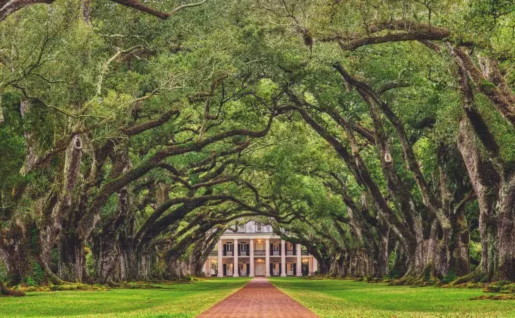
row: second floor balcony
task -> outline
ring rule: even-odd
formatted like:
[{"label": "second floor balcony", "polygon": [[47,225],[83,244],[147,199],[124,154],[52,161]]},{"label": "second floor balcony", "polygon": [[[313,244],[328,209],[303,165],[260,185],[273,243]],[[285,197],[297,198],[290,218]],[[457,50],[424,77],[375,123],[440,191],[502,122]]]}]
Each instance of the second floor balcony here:
[{"label": "second floor balcony", "polygon": [[265,256],[266,254],[266,250],[254,250],[254,255],[257,256]]},{"label": "second floor balcony", "polygon": [[[237,252],[237,256],[250,256],[250,252],[247,250],[240,250]],[[225,251],[221,254],[224,256],[235,256],[234,253],[234,251],[230,251],[229,249],[229,251]],[[218,254],[218,252],[212,252],[211,256],[212,255],[219,255]]]},{"label": "second floor balcony", "polygon": [[[266,256],[266,250],[264,249],[255,249],[254,252],[254,256],[258,257],[262,257]],[[248,250],[241,250],[238,252],[238,256],[250,256],[250,251]],[[270,250],[269,256],[281,256],[281,251],[279,250]],[[297,254],[295,250],[286,250],[285,256],[296,256]],[[222,255],[225,256],[234,256],[234,252],[232,251],[223,251]],[[210,252],[209,256],[218,256],[218,250],[214,250]],[[308,256],[309,254],[307,250],[303,249],[301,251],[301,255],[304,256]]]}]

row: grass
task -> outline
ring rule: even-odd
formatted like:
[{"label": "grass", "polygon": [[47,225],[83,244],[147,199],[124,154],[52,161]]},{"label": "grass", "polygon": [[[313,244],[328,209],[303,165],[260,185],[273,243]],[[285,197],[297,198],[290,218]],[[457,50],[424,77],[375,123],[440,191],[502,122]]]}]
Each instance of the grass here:
[{"label": "grass", "polygon": [[481,289],[468,289],[425,287],[390,286],[383,284],[376,284],[343,280],[310,280],[299,278],[273,278],[269,280],[277,287],[321,317],[327,318],[334,317],[483,317],[515,317],[515,300],[470,300],[470,298],[484,295]]},{"label": "grass", "polygon": [[220,279],[214,278],[191,283],[171,284],[160,285],[160,289],[113,289],[106,291],[70,291],[48,292],[28,292],[27,296],[18,298],[8,297],[0,297],[0,317],[68,317],[72,316],[91,317],[130,317],[179,318],[194,317],[242,287],[248,282],[249,278],[228,278]]},{"label": "grass", "polygon": [[[321,317],[496,317],[515,317],[515,300],[494,301],[490,300],[469,300],[484,294],[481,289],[463,289],[449,288],[392,286],[344,280],[310,280],[293,278],[269,278],[273,284]],[[114,289],[106,291],[70,291],[48,292],[29,292],[26,297],[17,298],[7,297],[0,297],[0,317],[129,317],[178,318],[194,317],[245,285],[249,278],[214,278],[186,284],[162,284],[159,289]]]}]

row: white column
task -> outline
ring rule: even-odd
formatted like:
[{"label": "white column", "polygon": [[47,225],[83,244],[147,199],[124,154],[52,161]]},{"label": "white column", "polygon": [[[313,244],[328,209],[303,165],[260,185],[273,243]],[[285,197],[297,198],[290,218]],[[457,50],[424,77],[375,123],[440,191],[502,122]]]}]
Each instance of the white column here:
[{"label": "white column", "polygon": [[222,239],[220,239],[218,243],[218,277],[223,277],[223,246]]},{"label": "white column", "polygon": [[311,257],[309,258],[308,259],[308,276],[311,276],[312,274],[312,267],[313,259],[315,259]]},{"label": "white column", "polygon": [[313,272],[317,271],[318,269],[317,259],[314,257],[313,258]]},{"label": "white column", "polygon": [[210,267],[211,263],[211,259],[209,258],[208,258],[205,263],[203,269],[204,274],[206,277],[210,277],[211,275]]},{"label": "white column", "polygon": [[233,276],[234,277],[239,277],[238,270],[238,239],[234,239],[233,247],[234,247],[233,251],[234,259]]},{"label": "white column", "polygon": [[298,276],[302,276],[302,265],[301,250],[301,246],[300,244],[296,244],[297,263],[296,268],[296,275]]},{"label": "white column", "polygon": [[249,276],[252,277],[256,276],[255,275],[254,264],[254,239],[251,239],[249,244],[250,266],[250,272]]},{"label": "white column", "polygon": [[286,276],[286,258],[285,253],[286,255],[285,245],[285,241],[283,240],[281,240],[281,276]]},{"label": "white column", "polygon": [[268,239],[266,239],[265,244],[265,269],[266,277],[270,277],[270,240]]}]

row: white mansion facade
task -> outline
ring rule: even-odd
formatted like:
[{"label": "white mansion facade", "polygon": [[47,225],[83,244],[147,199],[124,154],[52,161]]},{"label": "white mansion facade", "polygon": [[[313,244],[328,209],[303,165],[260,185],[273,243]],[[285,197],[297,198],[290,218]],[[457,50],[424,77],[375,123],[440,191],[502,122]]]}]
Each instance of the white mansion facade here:
[{"label": "white mansion facade", "polygon": [[211,253],[206,262],[204,268],[204,272],[207,276],[228,277],[251,276],[249,277],[262,276],[297,276],[310,275],[317,270],[317,260],[311,255],[299,244],[293,244],[282,239],[273,233],[271,226],[252,221],[238,227],[236,232],[229,230],[222,235],[215,248]]}]

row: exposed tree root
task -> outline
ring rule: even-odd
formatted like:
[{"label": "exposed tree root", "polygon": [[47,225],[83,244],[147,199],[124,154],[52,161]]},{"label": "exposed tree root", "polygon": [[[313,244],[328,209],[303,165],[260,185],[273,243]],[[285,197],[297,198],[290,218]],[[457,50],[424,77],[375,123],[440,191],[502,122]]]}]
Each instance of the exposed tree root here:
[{"label": "exposed tree root", "polygon": [[25,292],[37,292],[60,291],[105,291],[109,290],[109,286],[99,285],[92,285],[77,283],[67,283],[59,285],[42,286],[34,287],[36,286],[26,287],[20,287],[21,290]]},{"label": "exposed tree root", "polygon": [[479,267],[474,271],[467,275],[459,277],[448,285],[453,286],[466,283],[475,283],[483,281],[485,277],[485,275],[481,269],[481,266],[477,266]]},{"label": "exposed tree root", "polygon": [[483,290],[485,292],[494,293],[498,293],[511,294],[515,295],[515,283],[513,283],[509,281],[497,281],[499,282],[494,282],[486,286]]},{"label": "exposed tree root", "polygon": [[41,262],[43,268],[48,279],[52,284],[57,285],[62,285],[66,284],[66,282],[62,280],[56,275],[54,274],[45,262]]},{"label": "exposed tree root", "polygon": [[8,289],[8,288],[4,286],[2,282],[0,282],[0,295],[7,296],[17,296],[17,297],[21,296],[25,296],[25,293],[21,291],[14,290]]},{"label": "exposed tree root", "polygon": [[418,273],[414,273],[410,270],[406,275],[399,279],[391,282],[390,285],[394,285],[396,286],[401,285],[424,286],[431,286],[440,284],[440,279],[434,274],[435,272],[433,264],[428,264],[422,271]]}]

